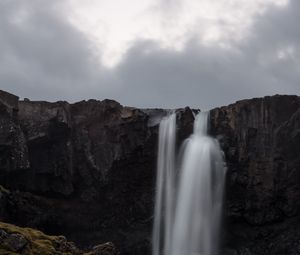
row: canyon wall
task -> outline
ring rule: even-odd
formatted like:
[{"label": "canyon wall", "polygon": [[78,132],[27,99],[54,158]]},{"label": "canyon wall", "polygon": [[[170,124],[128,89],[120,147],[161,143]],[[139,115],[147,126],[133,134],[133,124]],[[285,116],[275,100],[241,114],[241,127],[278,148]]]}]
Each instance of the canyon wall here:
[{"label": "canyon wall", "polygon": [[[95,101],[91,100],[71,104],[62,101],[53,103],[43,102],[19,101],[17,96],[0,91],[0,183],[8,192],[0,191],[0,220],[39,229],[49,234],[63,234],[85,247],[98,243],[114,242],[122,254],[150,254],[150,247],[155,185],[158,125],[162,117],[168,114],[169,110],[125,107],[112,100]],[[211,110],[210,133],[220,141],[227,163],[227,176],[223,242],[225,254],[299,254],[300,250],[299,218],[300,196],[300,98],[296,96],[274,96],[240,101],[228,106]],[[195,109],[186,108],[176,110],[178,127],[178,146],[192,132]]]}]

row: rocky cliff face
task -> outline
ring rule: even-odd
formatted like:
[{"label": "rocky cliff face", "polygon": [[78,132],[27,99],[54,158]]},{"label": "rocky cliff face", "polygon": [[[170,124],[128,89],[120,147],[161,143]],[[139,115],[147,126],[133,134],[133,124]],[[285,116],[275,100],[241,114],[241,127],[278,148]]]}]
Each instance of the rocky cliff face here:
[{"label": "rocky cliff face", "polygon": [[247,243],[254,254],[299,254],[299,247],[300,236],[298,232],[299,228],[297,221],[290,220],[299,216],[300,205],[299,201],[300,193],[300,141],[300,98],[296,96],[275,96],[241,101],[228,106],[215,109],[211,112],[211,133],[219,139],[225,154],[228,166],[227,181],[227,196],[226,213],[229,232],[227,236],[233,235],[230,242],[234,244],[236,236],[243,243]]},{"label": "rocky cliff face", "polygon": [[[241,101],[233,105],[216,109],[212,111],[212,131],[214,135],[219,135],[219,139],[226,154],[229,169],[228,180],[229,178],[228,199],[233,201],[230,207],[231,216],[242,215],[245,220],[251,224],[261,224],[275,221],[280,219],[285,216],[291,216],[298,213],[300,202],[299,204],[300,188],[299,184],[300,176],[299,166],[300,138],[299,120],[300,114],[300,101],[299,97],[286,96],[276,96],[257,99]],[[239,193],[240,197],[235,196]]]},{"label": "rocky cliff face", "polygon": [[[119,247],[122,254],[148,254],[153,213],[158,123],[168,111],[159,109],[147,110],[125,107],[114,101],[108,100],[100,101],[92,100],[71,104],[64,102],[49,103],[43,102],[18,101],[17,97],[1,91],[0,97],[0,184],[11,190],[9,194],[0,196],[0,219],[22,225],[38,228],[50,234],[65,234],[70,240],[78,241],[84,246],[111,241]],[[299,212],[300,182],[300,98],[295,96],[276,96],[242,101],[229,106],[211,110],[211,134],[219,139],[224,150],[228,168],[228,174],[225,217],[224,245],[230,254],[283,254],[281,249],[288,249],[288,254],[299,254],[298,248],[300,241],[296,220]],[[194,118],[191,108],[177,109],[178,127],[178,144],[191,133]]]}]

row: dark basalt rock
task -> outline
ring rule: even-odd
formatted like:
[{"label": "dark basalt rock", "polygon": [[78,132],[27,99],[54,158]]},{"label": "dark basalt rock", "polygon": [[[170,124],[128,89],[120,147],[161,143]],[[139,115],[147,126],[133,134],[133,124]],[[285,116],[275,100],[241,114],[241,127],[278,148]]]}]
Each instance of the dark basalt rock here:
[{"label": "dark basalt rock", "polygon": [[17,113],[18,111],[18,97],[10,94],[6,92],[0,90],[0,176],[9,173],[19,170],[21,171],[29,167],[28,150],[27,152],[26,140],[22,131],[20,127]]},{"label": "dark basalt rock", "polygon": [[[38,228],[50,234],[63,234],[85,246],[111,241],[122,247],[125,254],[127,250],[142,251],[149,249],[149,233],[151,232],[155,177],[158,125],[161,118],[169,113],[164,110],[150,110],[125,107],[114,101],[110,100],[98,101],[94,100],[84,101],[73,104],[62,102],[51,103],[45,102],[32,102],[28,100],[19,102],[17,118],[13,123],[20,132],[13,135],[15,140],[24,137],[25,158],[28,160],[26,168],[17,167],[12,171],[0,171],[1,183],[11,190],[6,207],[6,215],[3,219],[20,225]],[[179,132],[182,138],[189,131],[193,120],[193,115],[190,108],[178,110],[178,114],[183,132]]]},{"label": "dark basalt rock", "polygon": [[[300,126],[300,98],[296,96],[275,96],[241,101],[232,105],[211,110],[211,133],[218,138],[223,148],[228,166],[227,183],[226,215],[229,232],[227,236],[232,235],[232,240],[228,240],[233,244],[241,242],[248,246],[250,254],[299,254],[298,246],[300,242],[299,225],[296,220],[290,222],[289,218],[298,218],[300,206],[299,200],[300,194],[300,142],[299,138]],[[236,238],[241,240],[236,242]]]},{"label": "dark basalt rock", "polygon": [[[94,100],[84,101],[73,104],[62,102],[51,103],[45,102],[18,101],[18,97],[0,92],[0,184],[11,191],[0,193],[0,219],[24,226],[38,228],[49,234],[63,234],[85,247],[91,247],[97,243],[114,242],[123,254],[150,254],[150,247],[155,183],[158,125],[162,117],[166,116],[170,111],[159,109],[140,109],[123,106],[112,100],[98,101]],[[275,96],[241,101],[226,107],[217,108],[211,111],[211,134],[219,140],[224,151],[228,167],[225,218],[224,245],[226,254],[284,254],[279,252],[290,251],[286,254],[297,254],[300,239],[298,226],[300,187],[299,161],[300,143],[300,99],[296,96]],[[178,146],[192,131],[195,111],[188,108],[176,110],[178,127],[177,142]]]}]

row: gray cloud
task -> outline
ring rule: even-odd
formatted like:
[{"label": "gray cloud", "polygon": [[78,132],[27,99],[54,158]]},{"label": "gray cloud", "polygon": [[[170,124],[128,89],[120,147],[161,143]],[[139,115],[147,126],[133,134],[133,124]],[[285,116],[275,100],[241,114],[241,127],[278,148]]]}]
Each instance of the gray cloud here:
[{"label": "gray cloud", "polygon": [[[109,84],[106,81],[110,75],[108,71],[99,64],[97,59],[93,54],[92,44],[78,31],[68,23],[59,10],[59,1],[53,1],[46,5],[44,1],[34,0],[26,0],[22,1],[12,0],[0,2],[0,63],[1,67],[0,72],[0,86],[4,89],[18,94],[21,96],[36,99],[46,99],[50,100],[65,99],[78,99],[91,96],[94,90],[90,95],[88,91],[102,84]],[[103,91],[106,92],[107,88],[103,85]]]},{"label": "gray cloud", "polygon": [[[218,47],[201,45],[192,35],[190,40],[183,51],[179,52],[160,48],[157,43],[150,41],[137,41],[128,52],[120,64],[114,69],[107,69],[100,64],[94,55],[93,45],[86,39],[84,35],[71,26],[59,11],[56,2],[51,2],[51,6],[43,7],[41,1],[36,0],[20,2],[18,0],[0,1],[0,87],[24,97],[49,100],[66,99],[72,101],[87,98],[113,98],[127,105],[142,107],[158,107],[173,108],[189,105],[194,107],[209,108],[230,103],[236,100],[279,93],[284,94],[299,94],[300,62],[299,54],[300,44],[300,30],[297,24],[300,11],[300,4],[297,0],[291,1],[290,5],[285,8],[274,8],[269,10],[267,14],[257,17],[249,38],[242,43],[235,45],[233,50],[223,49]],[[16,16],[19,11],[27,8],[30,12],[27,19],[20,23],[12,22],[12,18]],[[277,56],[281,50],[284,54],[284,49],[292,49],[280,60]]]},{"label": "gray cloud", "polygon": [[[230,103],[236,100],[260,96],[277,94],[299,94],[300,64],[299,54],[300,38],[300,31],[297,21],[300,10],[300,3],[295,0],[286,8],[273,8],[265,15],[257,17],[249,38],[240,45],[235,45],[234,51],[213,47],[208,47],[200,44],[194,39],[190,41],[183,52],[174,52],[163,50],[149,42],[141,42],[132,49],[119,67],[118,72],[124,84],[123,88],[129,91],[136,91],[123,100],[128,104],[133,101],[138,105],[154,106],[158,104],[164,107],[175,107],[187,105],[204,108],[209,108]],[[293,55],[284,60],[279,60],[277,56],[279,50],[291,45],[295,48]]]}]

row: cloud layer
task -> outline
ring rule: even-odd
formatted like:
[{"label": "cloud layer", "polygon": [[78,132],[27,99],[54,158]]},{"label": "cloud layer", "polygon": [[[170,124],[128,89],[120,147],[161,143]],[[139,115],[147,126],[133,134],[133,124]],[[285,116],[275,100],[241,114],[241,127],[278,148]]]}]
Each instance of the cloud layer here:
[{"label": "cloud layer", "polygon": [[174,108],[188,105],[206,109],[230,103],[239,99],[276,94],[300,94],[299,80],[300,76],[300,30],[297,24],[300,11],[300,3],[296,0],[290,1],[286,7],[270,7],[265,13],[256,15],[244,40],[230,40],[230,46],[217,43],[206,44],[196,33],[190,33],[183,48],[180,50],[164,47],[159,42],[152,39],[139,39],[135,40],[118,65],[113,68],[106,68],[99,60],[99,52],[91,40],[80,30],[70,23],[66,16],[61,1],[53,1],[45,6],[45,2],[38,0],[2,0],[0,6],[0,88],[34,100],[40,99],[53,101],[60,99],[74,101],[90,98],[102,99],[111,98],[119,101],[123,104],[140,107],[157,107]]}]

